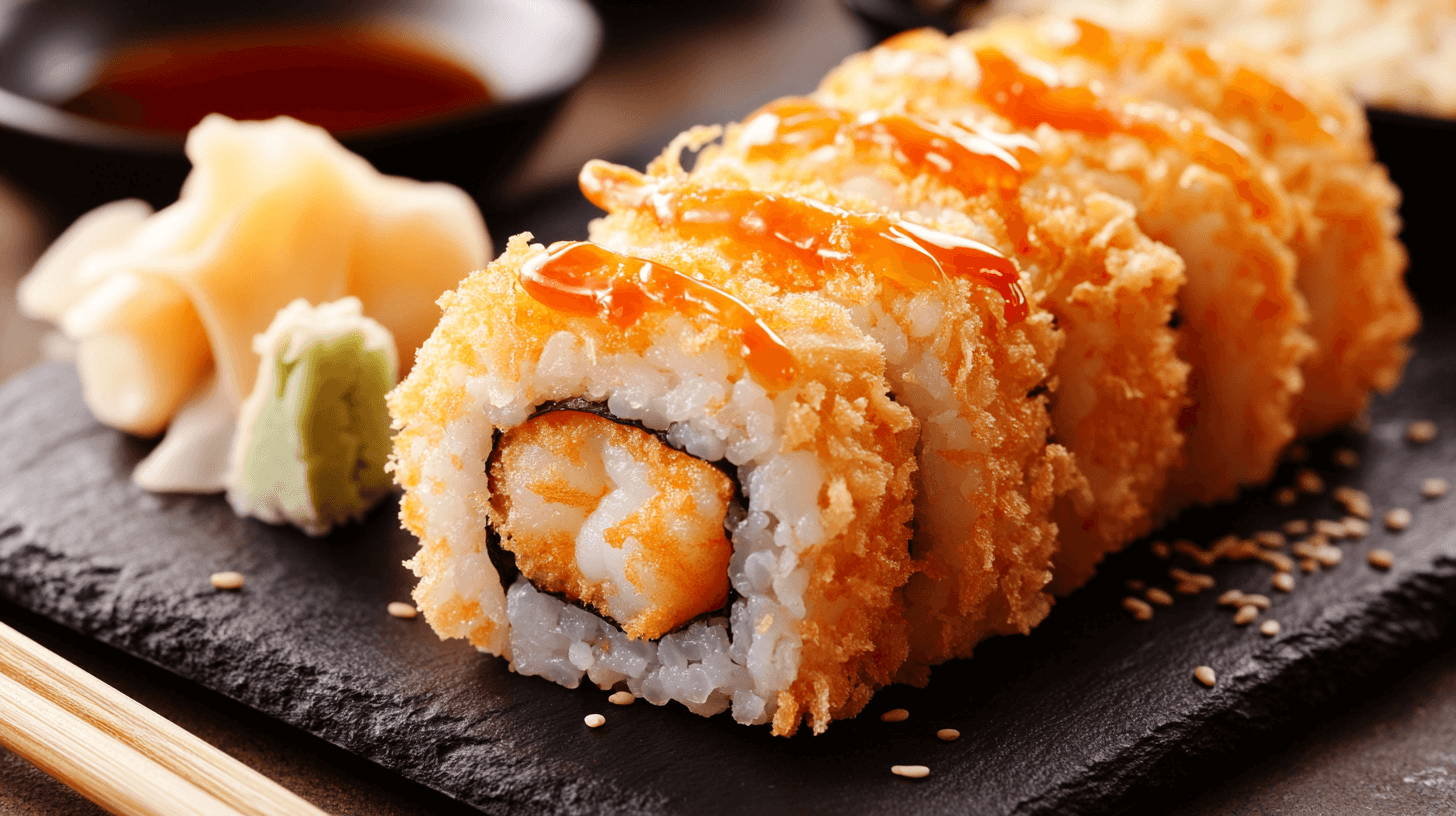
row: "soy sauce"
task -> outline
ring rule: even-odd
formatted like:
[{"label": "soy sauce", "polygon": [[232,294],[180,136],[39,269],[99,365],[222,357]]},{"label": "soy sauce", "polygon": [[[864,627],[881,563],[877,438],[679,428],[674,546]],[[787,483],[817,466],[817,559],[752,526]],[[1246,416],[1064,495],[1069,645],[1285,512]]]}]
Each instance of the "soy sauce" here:
[{"label": "soy sauce", "polygon": [[264,119],[285,114],[339,133],[376,128],[406,120],[441,117],[490,104],[492,95],[480,77],[458,64],[410,41],[381,31],[333,28],[267,33],[186,35],[127,46],[110,56],[89,88],[62,106],[66,110],[100,120],[157,132],[183,134],[210,112],[219,112],[236,119]]}]

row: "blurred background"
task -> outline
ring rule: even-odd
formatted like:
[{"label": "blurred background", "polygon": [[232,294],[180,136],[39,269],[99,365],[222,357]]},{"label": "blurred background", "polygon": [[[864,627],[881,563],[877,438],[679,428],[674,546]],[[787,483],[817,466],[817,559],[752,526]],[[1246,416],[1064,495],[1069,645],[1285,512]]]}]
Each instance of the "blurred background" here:
[{"label": "blurred background", "polygon": [[[139,194],[161,207],[174,199],[186,170],[177,123],[145,120],[119,102],[105,72],[121,59],[156,68],[145,49],[124,47],[234,24],[254,32],[284,18],[317,34],[323,22],[349,16],[429,44],[486,79],[484,92],[436,110],[380,111],[376,120],[341,124],[339,137],[388,172],[456,181],[477,199],[499,246],[513,232],[529,229],[545,241],[582,236],[594,209],[575,191],[575,172],[591,157],[642,167],[675,134],[691,125],[727,122],[778,96],[809,91],[831,66],[896,27],[926,19],[889,0],[725,0],[721,2],[516,2],[429,0],[212,4],[46,0],[0,3],[0,381],[43,358],[49,330],[17,313],[15,286],[50,240],[85,208],[119,197]],[[1456,646],[1450,644],[1404,663],[1341,699],[1346,711],[1323,721],[1299,723],[1286,736],[1200,774],[1207,787],[1187,791],[1187,799],[1143,803],[1149,813],[1456,813]],[[464,812],[450,800],[214,694],[0,603],[0,617],[146,704],[335,813],[384,814]],[[0,811],[15,813],[94,813],[96,808],[13,755],[0,751]],[[947,3],[921,3],[921,13],[935,12]]]}]

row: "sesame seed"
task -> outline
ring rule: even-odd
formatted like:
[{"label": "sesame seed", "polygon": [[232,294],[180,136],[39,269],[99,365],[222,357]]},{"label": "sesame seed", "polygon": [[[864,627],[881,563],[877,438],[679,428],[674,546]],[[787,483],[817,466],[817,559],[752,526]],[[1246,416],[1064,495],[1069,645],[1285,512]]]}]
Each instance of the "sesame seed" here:
[{"label": "sesame seed", "polygon": [[1236,536],[1231,534],[1223,537],[1217,540],[1209,547],[1208,552],[1215,561],[1228,555],[1232,550],[1238,546],[1240,539]]},{"label": "sesame seed", "polygon": [[1290,487],[1284,487],[1277,490],[1273,496],[1273,500],[1275,504],[1281,507],[1291,507],[1298,501],[1298,494],[1296,490]]},{"label": "sesame seed", "polygon": [[944,728],[937,731],[936,734],[937,738],[943,741],[953,741],[959,738],[961,734],[957,729],[949,728]]},{"label": "sesame seed", "polygon": [[1151,544],[1151,549],[1155,557],[1162,559],[1167,559],[1172,555],[1168,545],[1164,542],[1160,541],[1156,541]]},{"label": "sesame seed", "polygon": [[897,708],[886,711],[879,716],[882,722],[903,722],[909,718],[909,713],[907,709],[901,708]]},{"label": "sesame seed", "polygon": [[1263,552],[1259,557],[1262,561],[1271,566],[1281,573],[1286,573],[1291,572],[1294,568],[1295,564],[1292,558],[1282,553],[1276,552]]},{"label": "sesame seed", "polygon": [[1261,610],[1266,610],[1270,607],[1272,602],[1268,597],[1261,594],[1246,594],[1243,599],[1246,604],[1254,606]]},{"label": "sesame seed", "polygon": [[608,697],[608,702],[614,705],[623,706],[634,704],[636,697],[630,691],[616,691]]},{"label": "sesame seed", "polygon": [[1340,448],[1335,451],[1332,458],[1335,463],[1340,466],[1346,468],[1354,468],[1358,466],[1360,462],[1360,457],[1355,451],[1347,448]]},{"label": "sesame seed", "polygon": [[1303,558],[1299,563],[1301,570],[1307,574],[1313,573],[1319,571],[1320,567],[1320,563],[1312,558]]},{"label": "sesame seed", "polygon": [[1410,525],[1412,518],[1410,511],[1403,508],[1396,508],[1387,512],[1384,517],[1384,521],[1385,527],[1393,531],[1401,531],[1405,529]]},{"label": "sesame seed", "polygon": [[1236,561],[1240,561],[1258,557],[1260,552],[1260,548],[1258,544],[1250,539],[1237,539],[1224,555],[1229,560]]},{"label": "sesame seed", "polygon": [[1329,546],[1325,546],[1320,548],[1313,557],[1317,561],[1323,566],[1328,567],[1334,567],[1343,561],[1343,552],[1335,547]]},{"label": "sesame seed", "polygon": [[1136,621],[1147,621],[1152,619],[1154,610],[1151,606],[1139,598],[1128,596],[1123,599],[1122,604],[1123,609],[1129,612]]},{"label": "sesame seed", "polygon": [[1436,439],[1438,428],[1434,422],[1427,420],[1420,420],[1411,423],[1407,426],[1406,433],[1407,440],[1415,444],[1424,444]]},{"label": "sesame seed", "polygon": [[1428,499],[1438,498],[1445,495],[1448,491],[1449,487],[1449,483],[1444,479],[1440,478],[1430,478],[1423,481],[1421,491],[1423,496]]},{"label": "sesame seed", "polygon": [[1249,624],[1257,618],[1260,613],[1259,608],[1251,604],[1246,604],[1239,608],[1234,617],[1234,623],[1241,626]]},{"label": "sesame seed", "polygon": [[1368,495],[1363,491],[1346,486],[1340,486],[1333,491],[1333,497],[1352,515],[1368,520],[1372,514],[1372,507]]},{"label": "sesame seed", "polygon": [[1307,539],[1302,541],[1296,542],[1292,545],[1291,550],[1294,555],[1298,557],[1307,559],[1314,558],[1315,555],[1324,544]]},{"label": "sesame seed", "polygon": [[1296,476],[1296,484],[1300,491],[1310,494],[1317,494],[1323,492],[1324,488],[1324,481],[1316,472],[1308,468],[1304,468],[1299,471]]},{"label": "sesame seed", "polygon": [[1273,637],[1279,634],[1280,630],[1280,624],[1275,620],[1268,620],[1261,624],[1259,631],[1266,637]]},{"label": "sesame seed", "polygon": [[1175,586],[1173,591],[1178,594],[1185,595],[1198,595],[1202,590],[1202,586],[1187,582],[1178,582]]},{"label": "sesame seed", "polygon": [[1307,461],[1309,457],[1309,452],[1307,446],[1297,443],[1290,446],[1286,452],[1286,458],[1290,461],[1298,463]]},{"label": "sesame seed", "polygon": [[892,773],[902,777],[918,779],[927,777],[930,772],[928,766],[918,765],[894,765],[891,769]]},{"label": "sesame seed", "polygon": [[1344,538],[1347,532],[1345,525],[1341,522],[1325,519],[1315,520],[1314,527],[1316,534],[1335,539]]},{"label": "sesame seed", "polygon": [[600,727],[606,723],[606,719],[603,715],[595,713],[584,716],[584,723],[591,728],[596,728]]},{"label": "sesame seed", "polygon": [[1282,548],[1286,543],[1285,535],[1276,531],[1259,531],[1254,536],[1254,541],[1261,546],[1272,549]]},{"label": "sesame seed", "polygon": [[234,571],[224,571],[215,573],[210,576],[210,582],[215,588],[223,590],[236,590],[242,588],[245,582],[245,577],[242,573]]},{"label": "sesame seed", "polygon": [[1190,558],[1202,566],[1210,566],[1218,559],[1211,551],[1206,551],[1198,547],[1194,542],[1186,540],[1176,540],[1173,545],[1173,550]]},{"label": "sesame seed", "polygon": [[1242,605],[1243,597],[1243,593],[1237,589],[1231,589],[1218,596],[1217,603],[1223,606],[1238,606]]},{"label": "sesame seed", "polygon": [[413,606],[409,604],[400,602],[392,602],[387,605],[387,610],[388,614],[394,617],[404,619],[414,619],[417,615],[417,609]]},{"label": "sesame seed", "polygon": [[1147,587],[1144,581],[1137,579],[1128,579],[1125,583],[1125,587],[1130,592],[1141,592]]},{"label": "sesame seed", "polygon": [[1302,519],[1296,519],[1285,522],[1282,528],[1285,534],[1291,536],[1299,536],[1306,535],[1310,529],[1309,521]]},{"label": "sesame seed", "polygon": [[1171,567],[1168,572],[1169,576],[1179,583],[1186,583],[1204,589],[1211,589],[1216,586],[1216,582],[1212,575],[1191,572],[1175,567]]},{"label": "sesame seed", "polygon": [[1216,680],[1216,676],[1214,671],[1211,667],[1205,666],[1197,666],[1193,673],[1195,678],[1201,683],[1208,687],[1214,687]]},{"label": "sesame seed", "polygon": [[1350,516],[1342,520],[1348,537],[1363,538],[1369,533],[1370,529],[1368,522],[1361,518]]},{"label": "sesame seed", "polygon": [[1271,579],[1271,583],[1273,587],[1283,592],[1291,592],[1295,586],[1294,578],[1287,572],[1277,572]]},{"label": "sesame seed", "polygon": [[1367,555],[1367,559],[1371,566],[1383,570],[1388,570],[1393,566],[1394,560],[1393,554],[1386,550],[1382,549],[1374,549]]},{"label": "sesame seed", "polygon": [[1145,599],[1153,604],[1160,606],[1167,607],[1172,605],[1174,600],[1170,594],[1162,589],[1154,587],[1147,590],[1144,594]]}]

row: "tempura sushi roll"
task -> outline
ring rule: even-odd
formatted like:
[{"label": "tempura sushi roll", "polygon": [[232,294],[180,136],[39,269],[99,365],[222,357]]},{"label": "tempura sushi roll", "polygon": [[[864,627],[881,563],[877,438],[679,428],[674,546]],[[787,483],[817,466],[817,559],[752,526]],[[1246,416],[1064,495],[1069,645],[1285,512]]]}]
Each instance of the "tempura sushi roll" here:
[{"label": "tempura sushi roll", "polygon": [[909,543],[917,423],[889,394],[881,348],[853,326],[846,311],[814,296],[781,293],[750,276],[734,276],[688,244],[661,243],[646,261],[582,242],[544,247],[514,237],[502,257],[443,297],[444,316],[389,402],[398,432],[392,471],[405,490],[400,517],[423,544],[411,566],[421,579],[414,596],[434,630],[510,660],[514,670],[574,687],[585,677],[602,688],[621,687],[655,704],[675,700],[704,715],[730,709],[740,723],[772,722],[775,734],[792,734],[803,720],[821,732],[833,718],[851,716],[898,670],[907,652],[901,588],[911,574]]},{"label": "tempura sushi roll", "polygon": [[921,566],[906,588],[911,655],[901,678],[922,681],[930,665],[969,654],[988,635],[1027,632],[1049,612],[1052,598],[1046,589],[1057,544],[1056,501],[1079,481],[1065,447],[1047,442],[1052,427],[1047,408],[1054,359],[1063,341],[1052,314],[1025,299],[1028,273],[995,244],[1001,236],[985,231],[942,232],[920,219],[865,208],[831,190],[777,185],[754,186],[723,161],[689,175],[678,163],[679,151],[713,137],[707,129],[685,134],[644,173],[594,161],[580,174],[584,193],[610,214],[592,224],[592,239],[629,254],[647,253],[660,246],[689,242],[717,268],[790,291],[803,291],[841,307],[883,348],[895,399],[914,413],[922,425],[913,553]]},{"label": "tempura sushi roll", "polygon": [[1292,207],[1273,173],[1200,111],[1175,109],[1147,98],[1114,96],[1071,66],[1025,55],[1021,29],[1000,27],[947,37],[931,30],[907,33],[846,61],[823,81],[818,96],[828,103],[854,108],[887,108],[949,119],[966,116],[1035,138],[1047,163],[1136,205],[1142,231],[1174,248],[1185,260],[1187,281],[1179,295],[1180,353],[1190,364],[1190,405],[1180,421],[1187,435],[1183,464],[1172,480],[1170,507],[1231,497],[1242,486],[1266,481],[1295,430],[1290,411],[1302,386],[1300,367],[1314,347],[1303,327],[1309,315],[1295,284],[1296,258],[1283,239],[1291,231]]},{"label": "tempura sushi roll", "polygon": [[1305,384],[1294,405],[1294,419],[1299,435],[1318,434],[1348,422],[1363,412],[1372,390],[1390,390],[1398,380],[1409,351],[1405,343],[1418,327],[1420,317],[1402,281],[1407,255],[1397,239],[1399,193],[1373,156],[1365,115],[1355,99],[1331,82],[1278,57],[1220,44],[1203,46],[1119,33],[1085,21],[1049,17],[1027,24],[1007,23],[993,27],[988,37],[1014,36],[1036,55],[1053,60],[1105,85],[1115,94],[1158,100],[1181,111],[1196,109],[1208,112],[1221,128],[1266,163],[1293,204],[1291,231],[1285,240],[1297,258],[1297,284],[1311,312],[1307,330],[1316,345],[1302,367]]},{"label": "tempura sushi roll", "polygon": [[1182,260],[1173,251],[1141,234],[1134,207],[1086,182],[1062,162],[1045,160],[1035,139],[1005,133],[966,117],[949,120],[871,109],[856,113],[802,97],[776,101],[728,128],[722,142],[700,153],[691,176],[700,183],[718,179],[798,192],[855,209],[895,213],[938,230],[982,241],[1015,258],[1024,275],[1028,300],[1052,314],[1065,341],[1050,371],[1057,384],[1049,393],[1054,438],[1072,452],[1091,494],[1075,491],[1062,498],[1056,512],[1061,544],[1054,562],[1053,588],[1063,592],[1083,583],[1104,554],[1148,532],[1163,506],[1169,473],[1179,461],[1184,439],[1177,423],[1186,403],[1187,364],[1177,357],[1177,333],[1169,327],[1184,278]]}]

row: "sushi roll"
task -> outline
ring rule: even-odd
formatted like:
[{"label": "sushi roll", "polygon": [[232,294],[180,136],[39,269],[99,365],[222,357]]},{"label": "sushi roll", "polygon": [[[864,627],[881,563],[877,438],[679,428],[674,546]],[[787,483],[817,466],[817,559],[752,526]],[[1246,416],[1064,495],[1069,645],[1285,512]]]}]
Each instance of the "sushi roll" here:
[{"label": "sushi roll", "polygon": [[718,268],[770,282],[785,291],[801,291],[845,309],[858,327],[883,348],[894,398],[919,418],[922,428],[918,455],[921,490],[916,504],[914,554],[920,567],[906,589],[911,654],[900,679],[923,682],[931,665],[969,654],[977,643],[994,634],[1024,633],[1043,619],[1052,605],[1047,586],[1058,541],[1053,509],[1081,483],[1065,446],[1047,442],[1052,430],[1047,404],[1052,384],[1052,365],[1064,341],[1053,314],[1026,300],[1027,273],[997,244],[1008,245],[1000,234],[966,225],[958,234],[937,228],[926,219],[885,212],[823,185],[755,184],[732,163],[707,157],[691,175],[681,168],[680,151],[705,144],[717,131],[703,128],[681,137],[644,173],[601,162],[588,163],[580,175],[582,190],[609,214],[591,225],[591,239],[628,254],[650,252],[653,247],[689,242]]},{"label": "sushi roll", "polygon": [[1408,256],[1397,238],[1399,193],[1382,165],[1375,162],[1364,113],[1354,99],[1331,82],[1274,57],[1225,45],[1195,46],[1117,33],[1088,22],[1051,19],[1031,29],[1041,39],[1083,66],[1096,66],[1095,77],[1123,91],[1157,98],[1179,109],[1200,108],[1266,163],[1290,198],[1294,209],[1293,230],[1287,241],[1297,260],[1297,285],[1311,312],[1307,328],[1315,348],[1302,365],[1304,388],[1295,401],[1293,419],[1299,436],[1319,434],[1353,421],[1365,411],[1372,391],[1388,391],[1398,382],[1409,351],[1407,342],[1419,327],[1419,314],[1403,282]]},{"label": "sushi roll", "polygon": [[1388,391],[1398,381],[1409,352],[1406,342],[1419,327],[1419,314],[1402,281],[1408,258],[1397,237],[1399,193],[1373,155],[1366,118],[1356,101],[1332,82],[1283,59],[1225,44],[1197,45],[1122,33],[1082,20],[1048,17],[1024,23],[1005,22],[992,27],[985,36],[1015,40],[1029,55],[1101,84],[1116,96],[1155,100],[1183,113],[1202,110],[1276,180],[1291,204],[1289,230],[1283,239],[1296,258],[1296,284],[1311,313],[1305,328],[1315,344],[1302,365],[1303,387],[1294,402],[1293,419],[1298,435],[1316,435],[1352,421],[1364,411],[1372,391]]},{"label": "sushi roll", "polygon": [[[1360,395],[1334,413],[1358,411],[1372,386],[1398,375],[1407,322],[1397,305],[1347,319],[1300,289],[1350,263],[1403,296],[1387,200],[1378,195],[1349,202],[1366,253],[1311,263],[1307,236],[1321,203],[1291,155],[1306,150],[1367,180],[1380,174],[1355,142],[1311,133],[1300,115],[1264,121],[1234,102],[1170,78],[1161,92],[1123,69],[1162,63],[1101,29],[1071,24],[1082,45],[1026,24],[953,36],[914,31],[843,63],[811,97],[783,99],[730,126],[686,131],[643,171],[594,160],[578,176],[583,194],[606,213],[589,226],[589,241],[541,247],[518,235],[502,257],[441,300],[446,315],[389,401],[397,432],[393,463],[404,524],[421,538],[416,599],[437,632],[509,659],[514,670],[575,687],[582,679],[709,715],[722,710],[785,735],[856,713],[880,684],[926,681],[932,665],[968,655],[988,636],[1030,631],[1061,594],[1085,583],[1100,559],[1190,503],[1218,501],[1269,477],[1285,445],[1313,420],[1319,354],[1347,354]],[[1379,333],[1384,353],[1350,357],[1340,338]],[[1243,68],[1231,60],[1216,67],[1237,92]],[[1296,94],[1269,79],[1264,93]]]},{"label": "sushi roll", "polygon": [[1184,278],[1181,257],[1148,238],[1137,227],[1135,209],[1043,156],[1038,143],[1025,135],[998,132],[990,123],[967,118],[940,119],[875,109],[855,112],[802,97],[776,101],[727,129],[722,144],[705,149],[696,161],[693,177],[735,179],[774,189],[793,189],[860,209],[890,212],[943,231],[986,242],[1015,258],[1024,275],[1028,300],[1052,314],[1065,342],[1049,370],[1057,388],[1048,390],[1054,439],[1072,452],[1089,489],[1065,494],[1054,511],[1062,542],[1053,563],[1053,589],[1060,591],[1081,584],[1104,554],[1148,532],[1162,505],[1170,471],[1179,461],[1184,439],[1177,423],[1186,403],[1187,364],[1177,357],[1177,333],[1169,327]]},{"label": "sushi roll", "polygon": [[602,688],[621,688],[658,705],[674,700],[705,716],[729,709],[740,723],[772,723],[775,734],[793,734],[802,721],[821,732],[832,719],[852,715],[901,668],[907,649],[901,589],[913,571],[909,546],[918,424],[889,394],[881,348],[856,328],[844,310],[812,295],[784,293],[751,276],[736,276],[690,244],[662,243],[642,259],[583,242],[544,246],[514,237],[503,256],[443,297],[443,319],[417,355],[415,368],[388,399],[397,432],[391,469],[405,492],[400,517],[423,545],[410,564],[420,579],[414,598],[435,631],[509,660],[512,669],[575,688],[584,678]]},{"label": "sushi roll", "polygon": [[1271,168],[1201,110],[1174,108],[1151,96],[1115,95],[1072,64],[1026,53],[1029,26],[1007,26],[946,36],[932,31],[913,31],[846,61],[822,82],[818,95],[830,103],[861,107],[886,106],[933,117],[989,117],[995,128],[1035,138],[1047,163],[1134,204],[1142,231],[1175,249],[1186,263],[1186,282],[1178,295],[1179,354],[1190,363],[1189,403],[1179,422],[1187,437],[1182,466],[1173,474],[1167,507],[1229,499],[1240,487],[1266,481],[1296,430],[1291,411],[1303,386],[1301,366],[1313,351],[1306,301],[1296,287],[1297,258],[1285,240],[1293,228],[1294,207]]}]

